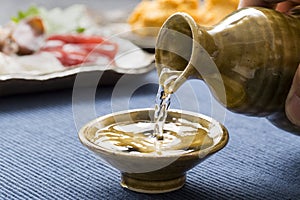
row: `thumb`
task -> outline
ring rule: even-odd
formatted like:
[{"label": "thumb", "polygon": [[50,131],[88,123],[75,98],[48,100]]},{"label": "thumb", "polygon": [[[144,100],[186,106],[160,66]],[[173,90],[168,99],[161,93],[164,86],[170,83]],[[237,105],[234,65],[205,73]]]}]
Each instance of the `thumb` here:
[{"label": "thumb", "polygon": [[286,114],[289,120],[294,124],[300,127],[300,64],[299,66],[294,77],[294,79],[290,90],[287,98],[285,108]]}]

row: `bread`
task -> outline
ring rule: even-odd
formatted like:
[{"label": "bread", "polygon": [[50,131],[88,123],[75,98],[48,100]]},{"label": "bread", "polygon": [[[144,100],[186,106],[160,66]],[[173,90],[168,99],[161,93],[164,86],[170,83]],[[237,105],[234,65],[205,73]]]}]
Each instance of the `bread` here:
[{"label": "bread", "polygon": [[198,0],[153,0],[151,1],[147,0],[143,0],[133,11],[129,17],[128,22],[130,25],[133,32],[143,36],[156,36],[159,30],[159,29],[169,16],[176,12],[185,12],[189,14],[200,24],[206,26],[210,26],[218,22],[224,17],[229,14],[237,8],[239,0],[230,0],[226,1],[220,0],[207,0],[203,3],[200,4]]}]

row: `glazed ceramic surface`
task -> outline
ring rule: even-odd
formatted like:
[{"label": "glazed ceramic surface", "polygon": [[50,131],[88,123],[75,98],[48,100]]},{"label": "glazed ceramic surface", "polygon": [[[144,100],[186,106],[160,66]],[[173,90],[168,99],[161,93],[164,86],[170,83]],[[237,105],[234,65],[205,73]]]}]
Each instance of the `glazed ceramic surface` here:
[{"label": "glazed ceramic surface", "polygon": [[293,125],[288,121],[284,113],[284,108],[285,100],[289,91],[294,75],[300,61],[300,20],[299,16],[289,16],[270,9],[262,8],[245,8],[237,11],[231,14],[218,24],[212,27],[203,27],[199,25],[188,15],[184,13],[178,13],[173,15],[166,21],[161,30],[158,37],[156,47],[156,63],[159,75],[166,67],[170,72],[165,74],[165,80],[176,73],[180,75],[174,82],[173,88],[175,92],[188,78],[196,78],[204,80],[209,87],[216,98],[220,102],[230,110],[235,112],[253,116],[262,116],[266,117],[277,126],[281,128],[300,135],[300,128]]},{"label": "glazed ceramic surface", "polygon": [[194,167],[206,158],[220,150],[228,143],[228,133],[225,127],[218,122],[206,116],[190,112],[177,110],[169,110],[167,121],[171,120],[175,117],[191,121],[194,123],[199,123],[208,130],[207,134],[213,141],[211,145],[201,148],[200,146],[197,150],[185,153],[179,153],[173,154],[165,153],[160,154],[136,153],[117,151],[104,147],[100,144],[96,144],[92,141],[99,129],[104,128],[112,124],[140,120],[150,120],[154,114],[154,109],[140,109],[115,113],[98,118],[84,126],[79,132],[79,137],[83,145],[85,146],[112,166],[120,171],[122,175],[121,185],[126,188],[139,192],[150,193],[162,193],[172,191],[180,188],[184,185],[186,178],[186,172]]}]

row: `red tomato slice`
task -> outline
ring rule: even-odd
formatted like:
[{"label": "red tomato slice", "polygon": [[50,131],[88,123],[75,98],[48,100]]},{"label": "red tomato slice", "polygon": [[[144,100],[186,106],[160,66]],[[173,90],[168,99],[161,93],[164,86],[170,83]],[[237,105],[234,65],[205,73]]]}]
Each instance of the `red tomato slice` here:
[{"label": "red tomato slice", "polygon": [[82,64],[85,60],[86,58],[86,54],[81,54],[77,52],[68,53],[63,51],[59,49],[53,49],[49,51],[46,52],[52,53],[64,66],[71,66],[78,65]]},{"label": "red tomato slice", "polygon": [[79,35],[71,34],[61,34],[59,35],[52,35],[47,38],[47,40],[58,40],[63,41],[67,43],[81,43],[79,44],[86,43],[101,43],[105,41],[106,40],[102,37],[101,36],[87,35],[77,34]]},{"label": "red tomato slice", "polygon": [[73,35],[51,35],[47,40],[45,45],[41,49],[41,51],[45,51],[54,54],[60,61],[64,66],[71,66],[78,65],[84,63],[91,63],[96,62],[97,58],[102,57],[106,57],[110,60],[113,60],[118,50],[118,45],[112,42],[106,41],[100,36]]},{"label": "red tomato slice", "polygon": [[113,59],[115,56],[118,50],[118,48],[117,44],[112,43],[108,44],[102,43],[100,44],[78,44],[77,46],[81,49],[93,54],[102,55],[106,56],[111,59]]}]

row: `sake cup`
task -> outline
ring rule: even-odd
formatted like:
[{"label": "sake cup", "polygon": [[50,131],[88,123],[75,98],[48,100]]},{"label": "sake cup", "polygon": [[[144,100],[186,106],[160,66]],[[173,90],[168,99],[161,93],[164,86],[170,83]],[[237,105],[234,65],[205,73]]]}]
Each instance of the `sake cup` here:
[{"label": "sake cup", "polygon": [[146,108],[147,109],[138,109],[118,112],[99,117],[83,126],[79,132],[79,138],[81,143],[107,163],[121,172],[121,186],[130,190],[143,193],[163,193],[173,191],[181,188],[186,183],[186,173],[210,156],[222,149],[227,144],[229,137],[227,129],[222,124],[207,116],[197,113],[180,110],[169,110],[168,113],[167,121],[178,118],[201,124],[207,131],[206,133],[213,141],[210,146],[203,147],[199,146],[196,151],[172,153],[164,154],[163,152],[159,154],[151,153],[137,153],[117,151],[99,144],[92,141],[99,129],[104,128],[112,124],[116,123],[132,121],[146,121],[153,120],[154,110]]}]

